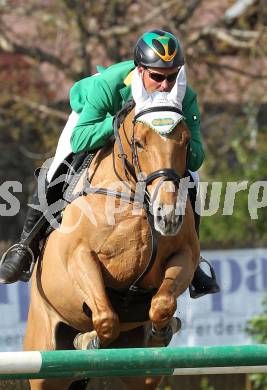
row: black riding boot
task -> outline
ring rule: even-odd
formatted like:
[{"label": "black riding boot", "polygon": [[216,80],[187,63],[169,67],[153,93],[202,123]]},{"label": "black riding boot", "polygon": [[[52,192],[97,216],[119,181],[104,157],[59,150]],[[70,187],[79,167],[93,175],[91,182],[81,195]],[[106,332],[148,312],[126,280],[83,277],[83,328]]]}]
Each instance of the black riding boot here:
[{"label": "black riding boot", "polygon": [[[33,269],[34,264],[38,257],[40,252],[39,243],[49,225],[49,223],[41,211],[29,207],[22,233],[20,242],[9,248],[0,261],[0,283],[13,283],[19,280],[26,282],[30,279]],[[44,172],[46,178],[46,172],[42,170],[41,189],[44,184],[43,194],[46,198],[45,204],[50,205],[57,201],[62,200],[62,195],[64,191],[65,181],[68,177],[68,173],[72,174],[77,171],[86,163],[92,160],[92,155],[87,152],[83,152],[75,155],[71,154],[60,164],[49,185],[44,177]],[[39,207],[38,187],[32,197],[32,204]],[[39,177],[40,169],[36,174],[39,183],[40,175]],[[53,182],[54,179],[57,181]]]},{"label": "black riding boot", "polygon": [[[6,284],[15,282],[19,280],[26,282],[30,279],[34,264],[39,254],[39,241],[43,232],[42,226],[43,228],[46,222],[41,211],[29,207],[21,236],[20,242],[12,246],[5,252],[0,261],[0,283]],[[32,196],[32,204],[39,205],[37,189]]]},{"label": "black riding boot", "polygon": [[[220,292],[220,288],[218,284],[217,284],[215,272],[213,268],[208,261],[200,257],[200,263],[203,262],[207,263],[210,269],[211,276],[204,272],[204,271],[199,264],[195,272],[193,279],[189,288],[190,297],[195,299],[207,294],[211,294],[215,293]],[[191,203],[193,209],[195,222],[195,226],[198,237],[199,237],[200,221],[200,216],[196,213],[195,209],[196,193],[196,188],[189,188],[189,196]]]}]

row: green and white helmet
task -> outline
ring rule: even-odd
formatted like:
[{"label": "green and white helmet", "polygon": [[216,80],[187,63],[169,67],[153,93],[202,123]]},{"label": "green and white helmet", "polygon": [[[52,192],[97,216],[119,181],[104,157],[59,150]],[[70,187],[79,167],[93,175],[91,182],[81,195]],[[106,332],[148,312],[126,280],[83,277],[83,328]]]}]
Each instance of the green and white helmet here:
[{"label": "green and white helmet", "polygon": [[134,54],[134,59],[135,65],[140,66],[159,67],[166,68],[179,67],[184,65],[184,57],[182,49],[180,44],[177,38],[172,34],[168,32],[161,30],[156,29],[145,33],[139,38],[135,47]]}]

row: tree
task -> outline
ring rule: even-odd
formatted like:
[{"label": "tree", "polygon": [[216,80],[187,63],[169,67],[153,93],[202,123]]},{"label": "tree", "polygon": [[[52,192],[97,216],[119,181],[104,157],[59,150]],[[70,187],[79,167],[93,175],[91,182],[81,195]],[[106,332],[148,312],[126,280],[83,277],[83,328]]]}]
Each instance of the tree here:
[{"label": "tree", "polygon": [[[59,134],[70,110],[68,103],[68,91],[73,82],[96,71],[96,64],[108,65],[114,62],[131,58],[136,39],[145,31],[157,27],[168,29],[182,39],[186,55],[189,80],[199,93],[203,114],[203,130],[209,162],[204,172],[204,177],[211,178],[219,172],[227,177],[231,176],[227,170],[227,165],[234,161],[237,167],[234,175],[238,175],[241,153],[249,154],[249,150],[243,150],[239,140],[241,126],[248,123],[247,107],[257,111],[266,88],[266,43],[267,37],[265,24],[267,12],[264,0],[251,1],[249,6],[238,8],[238,12],[233,9],[233,0],[214,0],[207,2],[192,0],[186,3],[180,0],[159,1],[127,0],[65,0],[37,2],[33,0],[3,0],[0,4],[0,79],[2,88],[0,92],[1,114],[0,120],[1,150],[8,149],[0,163],[1,176],[6,180],[11,175],[24,182],[28,177],[28,185],[24,186],[23,203],[27,197],[31,181],[33,165],[37,166],[44,158],[53,155]],[[13,153],[16,149],[20,163],[14,165]],[[219,138],[213,129],[219,130],[224,136]],[[225,158],[218,162],[218,150]],[[226,103],[231,106],[231,110],[225,111]],[[257,151],[258,155],[258,139],[256,134]],[[230,140],[234,130],[234,140]]]}]

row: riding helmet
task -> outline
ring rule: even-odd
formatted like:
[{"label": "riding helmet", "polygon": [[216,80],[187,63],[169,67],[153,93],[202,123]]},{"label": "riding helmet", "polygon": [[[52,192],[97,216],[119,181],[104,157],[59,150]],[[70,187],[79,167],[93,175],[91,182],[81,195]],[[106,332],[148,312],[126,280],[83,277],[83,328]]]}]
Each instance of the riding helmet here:
[{"label": "riding helmet", "polygon": [[168,32],[161,30],[157,29],[144,33],[138,40],[134,50],[134,61],[136,66],[155,67],[170,68],[175,67],[179,67],[184,65],[184,57],[182,49],[180,44],[177,38],[172,34]]}]

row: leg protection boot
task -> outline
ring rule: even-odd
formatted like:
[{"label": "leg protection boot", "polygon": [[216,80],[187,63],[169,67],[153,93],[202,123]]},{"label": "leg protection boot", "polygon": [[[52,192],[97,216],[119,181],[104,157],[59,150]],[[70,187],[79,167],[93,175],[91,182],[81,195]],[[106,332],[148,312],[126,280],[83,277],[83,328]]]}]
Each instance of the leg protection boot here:
[{"label": "leg protection boot", "polygon": [[[13,245],[4,253],[0,262],[0,283],[6,284],[15,282],[21,280],[26,282],[30,279],[35,261],[39,255],[39,241],[41,237],[40,233],[44,231],[42,228],[46,221],[41,211],[29,207],[21,236],[20,242]],[[37,205],[39,204],[37,190],[36,190],[32,197],[32,204]]]},{"label": "leg protection boot", "polygon": [[[207,263],[210,269],[210,276],[201,268],[199,264],[196,270],[191,284],[189,288],[190,297],[195,299],[207,294],[211,294],[216,293],[220,291],[220,287],[217,283],[215,272],[213,268],[209,263],[209,262],[202,257],[200,257],[200,263],[203,262]],[[198,237],[199,237],[200,221],[200,215],[196,213],[195,208],[195,204],[197,192],[195,187],[189,189],[189,196],[190,200],[193,210],[195,222],[195,226]]]}]

